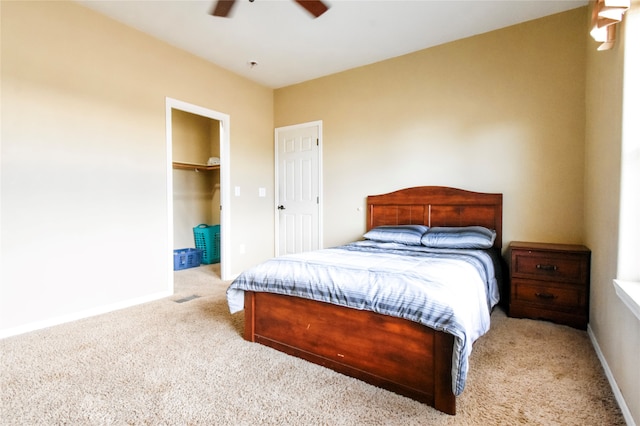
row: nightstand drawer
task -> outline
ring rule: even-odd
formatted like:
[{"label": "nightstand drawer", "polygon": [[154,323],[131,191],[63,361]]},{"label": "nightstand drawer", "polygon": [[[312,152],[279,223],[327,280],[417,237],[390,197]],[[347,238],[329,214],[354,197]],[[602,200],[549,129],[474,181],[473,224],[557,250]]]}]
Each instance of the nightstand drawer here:
[{"label": "nightstand drawer", "polygon": [[562,254],[536,251],[514,250],[511,252],[512,258],[512,276],[516,277],[540,280],[548,280],[581,283],[585,283],[588,272],[588,258],[582,255]]},{"label": "nightstand drawer", "polygon": [[586,305],[586,292],[584,287],[564,285],[556,286],[546,281],[524,280],[513,279],[512,284],[512,300],[539,305],[548,308],[552,308],[568,310],[582,310]]}]

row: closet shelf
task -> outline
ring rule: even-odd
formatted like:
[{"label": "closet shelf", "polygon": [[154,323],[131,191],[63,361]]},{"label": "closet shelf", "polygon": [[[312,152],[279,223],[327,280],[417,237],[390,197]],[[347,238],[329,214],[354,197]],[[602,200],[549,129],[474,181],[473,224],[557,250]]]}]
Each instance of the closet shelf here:
[{"label": "closet shelf", "polygon": [[193,163],[179,162],[173,162],[173,168],[176,169],[188,170],[201,171],[206,171],[219,170],[220,165],[209,165]]}]

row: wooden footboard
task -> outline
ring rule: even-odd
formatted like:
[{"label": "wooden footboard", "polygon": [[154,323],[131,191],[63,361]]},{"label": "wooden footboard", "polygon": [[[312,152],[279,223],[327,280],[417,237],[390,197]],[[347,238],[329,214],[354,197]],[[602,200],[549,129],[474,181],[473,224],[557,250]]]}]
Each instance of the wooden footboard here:
[{"label": "wooden footboard", "polygon": [[455,414],[455,397],[452,391],[451,373],[453,344],[453,336],[429,328],[414,322],[393,317],[300,298],[267,293],[246,291],[245,296],[245,339],[262,344],[331,369],[341,373],[425,403],[445,413]]}]

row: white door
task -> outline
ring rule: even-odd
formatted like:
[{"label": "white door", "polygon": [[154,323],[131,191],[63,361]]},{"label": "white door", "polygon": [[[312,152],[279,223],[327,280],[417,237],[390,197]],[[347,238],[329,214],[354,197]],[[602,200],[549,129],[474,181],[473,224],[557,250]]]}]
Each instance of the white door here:
[{"label": "white door", "polygon": [[322,122],[312,122],[293,126],[289,126],[276,129],[276,198],[276,255],[296,253],[318,249],[321,245],[321,165],[321,138]]}]

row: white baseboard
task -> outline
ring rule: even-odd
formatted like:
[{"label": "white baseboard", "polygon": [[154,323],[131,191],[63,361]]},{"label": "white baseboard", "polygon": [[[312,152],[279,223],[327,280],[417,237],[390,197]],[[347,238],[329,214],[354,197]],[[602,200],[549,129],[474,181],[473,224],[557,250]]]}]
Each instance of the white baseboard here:
[{"label": "white baseboard", "polygon": [[173,293],[170,291],[165,291],[144,296],[139,298],[126,300],[109,305],[102,306],[70,314],[41,321],[30,323],[16,327],[3,330],[0,330],[0,339],[18,335],[70,322],[122,309],[161,299],[171,296]]},{"label": "white baseboard", "polygon": [[589,324],[587,331],[593,346],[605,372],[605,374],[610,384],[612,390],[628,426],[636,426],[635,422],[620,390],[611,371],[592,330]]}]

